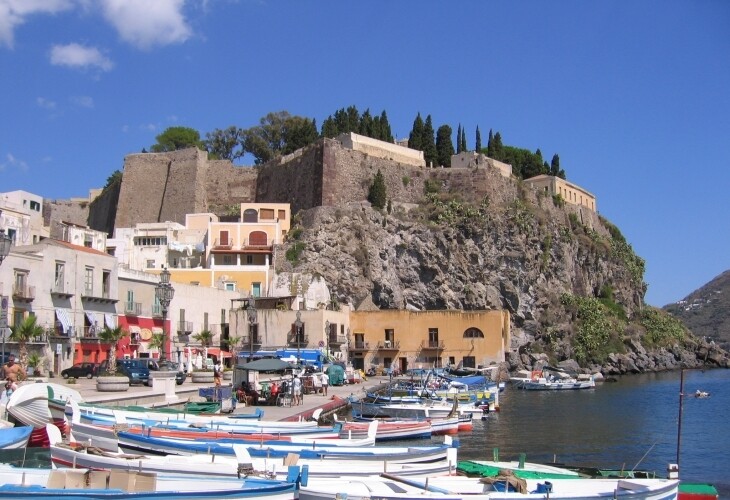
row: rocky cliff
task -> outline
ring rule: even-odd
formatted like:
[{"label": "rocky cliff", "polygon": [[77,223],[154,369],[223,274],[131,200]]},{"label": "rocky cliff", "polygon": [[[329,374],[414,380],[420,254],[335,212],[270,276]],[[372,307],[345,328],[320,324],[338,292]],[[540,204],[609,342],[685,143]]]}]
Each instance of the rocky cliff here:
[{"label": "rocky cliff", "polygon": [[[677,346],[681,353],[666,355],[679,340],[662,334],[653,335],[648,351],[640,340],[657,324],[645,321],[643,260],[636,256],[616,227],[589,210],[566,204],[563,200],[527,189],[518,181],[493,174],[486,195],[481,185],[479,200],[470,195],[472,191],[450,185],[444,170],[433,170],[425,182],[428,194],[421,194],[419,203],[389,202],[387,209],[376,210],[366,202],[352,202],[333,207],[317,207],[299,212],[299,219],[277,261],[278,273],[293,271],[323,276],[332,288],[334,298],[341,303],[373,303],[381,309],[508,309],[513,317],[513,354],[509,360],[511,369],[534,365],[539,359],[553,363],[575,359],[585,368],[612,373],[671,368],[667,355],[690,366],[702,355],[701,364],[709,357],[704,352],[695,356],[696,347]],[[716,360],[718,364],[728,363],[722,354]],[[596,315],[603,317],[596,328]]]}]

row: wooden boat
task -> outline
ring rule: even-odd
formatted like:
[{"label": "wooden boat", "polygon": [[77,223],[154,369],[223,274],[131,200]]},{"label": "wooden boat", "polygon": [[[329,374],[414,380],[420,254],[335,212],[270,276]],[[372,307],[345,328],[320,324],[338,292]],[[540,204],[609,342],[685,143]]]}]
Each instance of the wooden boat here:
[{"label": "wooden boat", "polygon": [[99,471],[78,469],[69,470],[17,468],[0,464],[0,499],[59,499],[80,500],[89,499],[176,500],[181,499],[192,500],[247,499],[287,500],[297,498],[298,466],[289,471],[293,480],[287,481],[259,478],[214,477],[199,475],[183,475],[168,473],[150,473],[126,470]]},{"label": "wooden boat", "polygon": [[33,427],[28,443],[29,446],[36,447],[48,446],[48,439],[46,431],[46,423],[52,423],[65,433],[66,422],[64,418],[51,410],[49,406],[49,397],[55,396],[78,402],[82,401],[81,395],[76,391],[66,386],[50,383],[33,383],[19,386],[13,393],[7,403],[6,408],[9,420],[16,424]]},{"label": "wooden boat", "polygon": [[432,462],[412,464],[370,460],[365,461],[349,460],[344,468],[342,462],[316,459],[303,459],[294,453],[282,458],[273,459],[261,457],[251,457],[244,445],[233,445],[235,456],[203,454],[188,456],[171,455],[159,456],[123,453],[119,451],[117,439],[112,430],[103,430],[105,434],[94,433],[90,436],[82,433],[76,438],[76,428],[73,433],[74,438],[84,441],[64,444],[57,430],[50,447],[51,459],[57,467],[133,470],[145,472],[168,472],[217,476],[263,475],[267,477],[286,478],[288,471],[286,466],[295,463],[308,469],[310,476],[329,477],[376,475],[382,472],[388,472],[406,476],[429,474],[440,474],[454,472],[457,461],[457,448],[449,448],[445,459]]},{"label": "wooden boat", "polygon": [[[464,407],[458,405],[456,401],[450,402],[443,400],[425,400],[422,402],[384,402],[370,399],[369,397],[357,400],[351,401],[351,409],[353,417],[407,419],[426,420],[432,418],[443,418],[459,414],[464,412]],[[464,406],[474,408],[473,404]]]},{"label": "wooden boat", "polygon": [[[379,422],[375,438],[376,442],[392,440],[400,440],[430,438],[432,434],[432,429],[430,421],[415,421],[401,420],[397,421],[383,420],[376,420]],[[357,438],[367,435],[368,426],[375,419],[370,419],[363,421],[344,422],[340,433],[340,437],[348,437]],[[335,421],[337,421],[337,415],[334,413]]]},{"label": "wooden boat", "polygon": [[26,448],[28,445],[29,439],[34,428],[30,426],[20,426],[18,427],[14,427],[0,428],[0,448],[5,450],[10,449]]},{"label": "wooden boat", "polygon": [[522,382],[518,387],[526,390],[572,390],[589,389],[595,387],[595,379],[591,376],[586,379],[579,379],[568,375],[563,371],[547,367],[540,371],[533,371],[530,380]]},{"label": "wooden boat", "polygon": [[320,500],[338,498],[350,500],[364,500],[372,498],[391,500],[430,498],[445,500],[453,500],[467,498],[471,500],[543,500],[547,498],[554,500],[587,500],[610,499],[633,500],[665,500],[677,498],[678,481],[666,479],[554,479],[550,481],[530,479],[516,481],[517,489],[506,478],[494,481],[483,478],[472,478],[454,475],[431,476],[407,478],[391,474],[381,474],[380,477],[365,477],[353,479],[306,478],[301,482],[299,496],[300,500]]}]

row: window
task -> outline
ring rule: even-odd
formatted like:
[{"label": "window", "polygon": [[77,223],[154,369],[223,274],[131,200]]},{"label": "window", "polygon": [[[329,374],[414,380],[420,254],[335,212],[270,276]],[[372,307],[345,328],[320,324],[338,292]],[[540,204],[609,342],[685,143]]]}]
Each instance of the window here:
[{"label": "window", "polygon": [[463,333],[463,338],[484,338],[484,334],[483,333],[480,329],[471,327],[473,328],[469,328]]},{"label": "window", "polygon": [[254,209],[246,209],[243,214],[243,222],[246,223],[254,223],[258,222],[258,212]]},{"label": "window", "polygon": [[105,298],[110,298],[111,276],[111,272],[107,270],[102,270],[102,296]]},{"label": "window", "polygon": [[65,263],[61,262],[56,262],[55,264],[54,287],[54,291],[59,292],[65,292]]},{"label": "window", "polygon": [[147,259],[149,260],[146,260],[146,267],[149,268],[155,268],[155,260],[151,259]]},{"label": "window", "polygon": [[428,335],[429,333],[429,342],[438,342],[438,328],[429,328]]},{"label": "window", "polygon": [[41,206],[39,202],[31,200],[30,203],[30,209],[35,211],[39,212]]},{"label": "window", "polygon": [[93,267],[85,267],[85,278],[84,283],[85,295],[89,296],[93,296]]},{"label": "window", "polygon": [[225,290],[230,291],[235,291],[236,289],[236,283],[225,283]]},{"label": "window", "polygon": [[229,232],[227,231],[220,231],[219,236],[219,245],[223,246],[227,246],[230,244],[229,241]]},{"label": "window", "polygon": [[167,239],[165,236],[159,237],[155,237],[146,236],[142,237],[134,237],[134,246],[162,246],[167,245]]},{"label": "window", "polygon": [[257,283],[252,283],[252,295],[255,297],[260,297],[261,295],[261,283],[255,282]]},{"label": "window", "polygon": [[278,218],[281,222],[282,221],[286,220],[286,210],[278,210]]},{"label": "window", "polygon": [[268,209],[262,208],[261,210],[260,208],[259,216],[261,220],[268,220],[270,221],[275,219],[275,211],[272,209]]},{"label": "window", "polygon": [[476,368],[475,356],[464,356],[463,359],[463,367],[468,368]]},{"label": "window", "polygon": [[250,265],[254,263],[254,260],[252,255],[247,255],[246,258],[246,264]]},{"label": "window", "polygon": [[387,348],[388,347],[392,346],[394,341],[394,330],[392,329],[385,329],[385,333],[384,338]]},{"label": "window", "polygon": [[223,255],[223,264],[226,265],[233,265],[234,263],[233,256],[231,255]]}]

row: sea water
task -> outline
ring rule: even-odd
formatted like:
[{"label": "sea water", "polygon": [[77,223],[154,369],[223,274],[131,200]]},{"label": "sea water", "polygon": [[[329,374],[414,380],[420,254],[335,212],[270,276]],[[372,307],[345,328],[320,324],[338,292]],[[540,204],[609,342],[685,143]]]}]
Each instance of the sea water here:
[{"label": "sea water", "polygon": [[[618,469],[639,469],[656,471],[658,475],[666,476],[668,463],[678,463],[682,480],[713,483],[720,491],[721,498],[730,498],[730,370],[684,370],[684,397],[680,398],[681,371],[624,376],[613,382],[602,382],[594,389],[571,391],[525,391],[508,387],[500,396],[500,411],[491,414],[484,420],[475,420],[473,432],[459,435],[459,459],[491,460],[496,447],[502,460],[517,460],[523,452],[529,462],[554,462]],[[697,389],[710,393],[708,398],[695,398]],[[681,434],[679,428],[681,403]]]}]

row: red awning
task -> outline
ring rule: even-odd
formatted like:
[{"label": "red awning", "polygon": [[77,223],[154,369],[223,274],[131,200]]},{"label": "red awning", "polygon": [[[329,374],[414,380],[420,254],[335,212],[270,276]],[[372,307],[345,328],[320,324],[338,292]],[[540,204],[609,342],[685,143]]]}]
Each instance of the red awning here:
[{"label": "red awning", "polygon": [[208,348],[207,353],[210,355],[217,356],[215,357],[229,358],[233,356],[230,352],[222,350],[218,348]]}]

